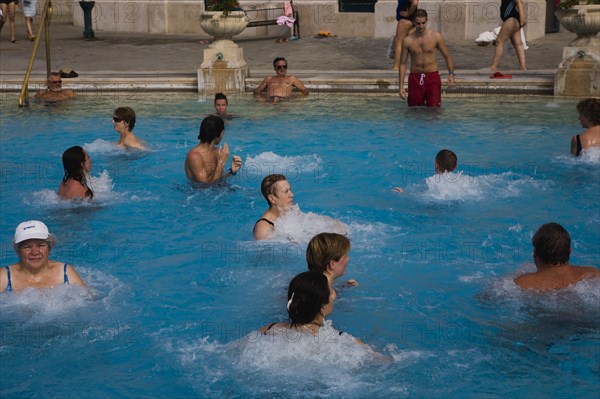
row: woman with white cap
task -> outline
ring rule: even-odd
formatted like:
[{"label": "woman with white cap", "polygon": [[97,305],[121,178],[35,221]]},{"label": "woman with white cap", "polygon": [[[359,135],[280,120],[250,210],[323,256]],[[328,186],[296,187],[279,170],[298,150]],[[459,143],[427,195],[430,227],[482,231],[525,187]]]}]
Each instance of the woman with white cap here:
[{"label": "woman with white cap", "polygon": [[17,226],[13,242],[14,248],[19,258],[19,262],[0,269],[0,292],[9,291],[18,291],[27,288],[48,288],[63,284],[74,284],[85,286],[85,284],[73,267],[66,263],[49,260],[49,255],[56,241],[45,224],[39,221],[26,221]]}]

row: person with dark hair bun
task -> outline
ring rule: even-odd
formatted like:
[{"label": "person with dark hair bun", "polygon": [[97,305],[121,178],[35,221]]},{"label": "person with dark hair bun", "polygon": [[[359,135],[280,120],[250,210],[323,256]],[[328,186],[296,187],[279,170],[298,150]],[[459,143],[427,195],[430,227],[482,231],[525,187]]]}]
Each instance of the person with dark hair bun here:
[{"label": "person with dark hair bun", "polygon": [[555,223],[548,223],[541,226],[532,237],[533,253],[534,262],[537,268],[536,272],[523,274],[514,279],[515,284],[523,289],[532,289],[545,291],[562,289],[574,284],[584,279],[600,277],[600,270],[596,268],[588,266],[576,266],[569,263],[571,251],[571,239],[568,231],[559,224]]},{"label": "person with dark hair bun", "polygon": [[279,330],[291,329],[301,331],[317,335],[319,330],[324,324],[324,319],[332,312],[335,295],[334,291],[330,290],[329,284],[326,277],[321,273],[309,271],[300,274],[293,278],[289,285],[287,298],[288,298],[287,308],[290,322],[274,323],[268,325],[261,328],[260,332],[264,334],[272,334]]},{"label": "person with dark hair bun", "polygon": [[91,169],[92,162],[86,151],[81,146],[73,146],[65,151],[62,156],[62,160],[64,171],[64,176],[61,182],[58,190],[58,194],[61,198],[69,200],[74,198],[83,199],[92,199],[94,194],[88,184],[88,180]]},{"label": "person with dark hair bun", "polygon": [[186,175],[190,180],[207,184],[211,184],[217,182],[223,178],[234,175],[241,169],[242,163],[242,158],[234,154],[228,173],[224,173],[224,168],[230,154],[228,145],[225,143],[221,149],[217,147],[221,142],[224,135],[224,123],[223,119],[217,116],[211,115],[203,119],[200,128],[200,132],[198,138],[200,142],[188,152],[185,162],[185,171]]}]

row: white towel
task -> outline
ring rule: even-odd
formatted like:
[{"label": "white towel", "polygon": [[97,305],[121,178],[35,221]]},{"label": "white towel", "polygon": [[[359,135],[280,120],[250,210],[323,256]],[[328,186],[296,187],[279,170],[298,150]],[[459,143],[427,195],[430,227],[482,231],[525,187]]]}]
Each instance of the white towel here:
[{"label": "white towel", "polygon": [[[496,39],[500,31],[501,27],[497,27],[491,31],[487,31],[480,34],[476,40],[474,41],[478,43],[483,42],[487,42],[491,43]],[[527,50],[528,48],[524,31],[522,28],[520,29],[521,39],[523,44],[524,50]],[[506,43],[505,49],[509,51],[515,51],[509,39]]]}]

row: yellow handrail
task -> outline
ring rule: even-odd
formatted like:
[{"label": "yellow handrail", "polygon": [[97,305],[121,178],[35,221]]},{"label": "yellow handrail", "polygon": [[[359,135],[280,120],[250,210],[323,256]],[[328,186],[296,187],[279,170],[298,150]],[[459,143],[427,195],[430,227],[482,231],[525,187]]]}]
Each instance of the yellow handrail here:
[{"label": "yellow handrail", "polygon": [[28,89],[28,83],[39,44],[42,31],[45,33],[46,57],[46,61],[47,77],[51,71],[50,46],[50,32],[49,28],[52,15],[52,4],[51,0],[46,0],[37,34],[35,40],[33,49],[20,93],[18,101],[19,107],[29,106]]}]

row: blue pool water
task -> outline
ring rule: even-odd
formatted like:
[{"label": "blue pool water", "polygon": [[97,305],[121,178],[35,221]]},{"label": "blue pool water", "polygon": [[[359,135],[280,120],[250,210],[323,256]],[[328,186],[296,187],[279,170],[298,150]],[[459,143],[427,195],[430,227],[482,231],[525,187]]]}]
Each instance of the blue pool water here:
[{"label": "blue pool water", "polygon": [[[535,397],[597,398],[600,387],[600,283],[585,281],[563,292],[541,296],[518,291],[511,278],[532,269],[530,235],[542,224],[554,220],[569,229],[573,239],[572,263],[597,266],[600,252],[600,153],[591,153],[579,160],[568,156],[570,137],[580,131],[574,101],[520,97],[447,99],[440,111],[408,109],[394,96],[316,94],[302,100],[274,105],[256,104],[249,96],[231,97],[229,109],[240,117],[227,122],[224,142],[245,161],[244,169],[226,185],[199,190],[188,185],[182,168],[186,152],[195,144],[201,116],[212,110],[212,103],[192,94],[119,93],[101,96],[87,95],[65,106],[32,105],[31,109],[17,109],[16,98],[4,95],[1,110],[1,220],[2,266],[17,261],[10,244],[15,226],[23,220],[42,219],[60,241],[50,257],[73,264],[90,288],[90,293],[72,286],[0,295],[0,397],[251,397],[385,398],[392,397],[468,398]],[[304,250],[313,233],[334,229],[346,230],[353,243],[346,278],[358,279],[359,287],[345,289],[339,281],[332,326],[359,338],[388,359],[383,361],[365,349],[337,340],[265,340],[251,332],[268,323],[285,319],[285,293],[291,277],[306,269]],[[251,229],[266,207],[258,186],[268,173],[286,173],[299,206],[279,223],[275,239],[258,243],[252,240]],[[58,201],[54,193],[62,176],[60,155],[72,145],[84,145],[92,157],[95,198],[89,205]],[[138,114],[135,133],[152,146],[148,152],[128,153],[113,147],[117,137],[111,125],[112,110],[127,104]],[[460,173],[434,178],[433,159],[441,147],[457,152]],[[394,186],[404,187],[404,193],[392,193]]]}]

